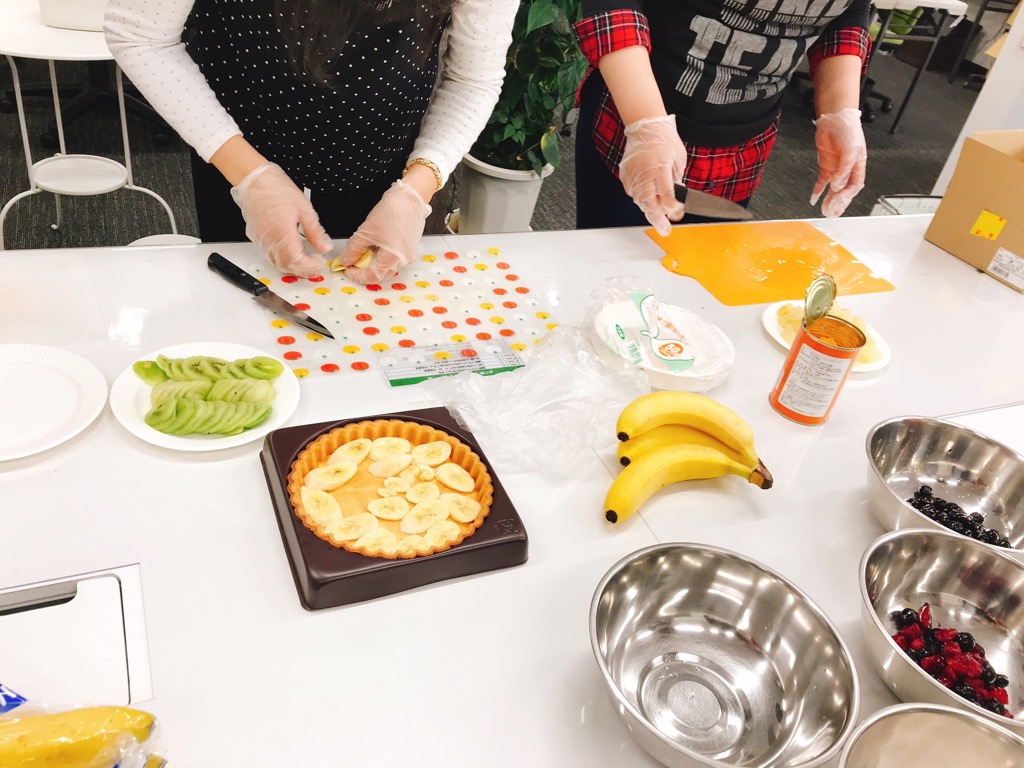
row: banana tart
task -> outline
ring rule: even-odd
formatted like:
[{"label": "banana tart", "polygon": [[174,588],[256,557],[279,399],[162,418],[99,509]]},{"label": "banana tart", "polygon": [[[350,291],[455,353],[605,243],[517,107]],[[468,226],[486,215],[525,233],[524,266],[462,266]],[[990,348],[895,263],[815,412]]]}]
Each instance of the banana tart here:
[{"label": "banana tart", "polygon": [[377,420],[349,424],[333,430],[306,445],[291,466],[287,489],[292,508],[308,529],[333,546],[367,556],[391,559],[408,559],[445,551],[468,538],[484,523],[493,499],[493,482],[483,462],[466,444],[449,434],[427,425],[397,420]]}]

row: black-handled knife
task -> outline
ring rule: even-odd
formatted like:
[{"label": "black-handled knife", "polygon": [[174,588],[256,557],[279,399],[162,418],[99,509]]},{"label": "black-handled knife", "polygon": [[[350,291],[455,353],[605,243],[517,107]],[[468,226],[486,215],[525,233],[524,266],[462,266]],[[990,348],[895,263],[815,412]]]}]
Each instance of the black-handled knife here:
[{"label": "black-handled knife", "polygon": [[675,199],[686,206],[687,213],[718,219],[734,221],[744,221],[753,219],[753,215],[747,208],[728,200],[702,191],[690,189],[683,184],[675,184]]},{"label": "black-handled knife", "polygon": [[252,295],[255,301],[267,307],[276,313],[308,329],[334,340],[333,334],[324,326],[269,289],[266,285],[218,253],[212,252],[208,259],[208,267],[234,285]]}]

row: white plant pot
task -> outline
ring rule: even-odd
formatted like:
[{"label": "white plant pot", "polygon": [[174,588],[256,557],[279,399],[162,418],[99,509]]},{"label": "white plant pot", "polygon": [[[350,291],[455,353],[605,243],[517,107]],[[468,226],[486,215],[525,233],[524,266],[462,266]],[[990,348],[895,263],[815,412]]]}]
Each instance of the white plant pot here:
[{"label": "white plant pot", "polygon": [[502,168],[485,163],[467,154],[462,161],[463,169],[459,193],[460,211],[458,230],[459,234],[469,234],[530,231],[530,223],[543,179],[555,169],[550,165],[545,166],[540,177],[532,171],[521,171]]}]

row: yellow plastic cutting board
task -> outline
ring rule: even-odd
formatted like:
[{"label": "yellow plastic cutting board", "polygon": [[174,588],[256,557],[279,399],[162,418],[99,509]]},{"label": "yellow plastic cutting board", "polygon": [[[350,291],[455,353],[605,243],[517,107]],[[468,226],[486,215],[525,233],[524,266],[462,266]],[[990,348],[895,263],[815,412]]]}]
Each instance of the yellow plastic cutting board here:
[{"label": "yellow plastic cutting board", "polygon": [[647,234],[667,252],[661,263],[671,272],[694,278],[723,304],[733,306],[768,303],[785,300],[803,299],[806,289],[815,277],[827,272],[834,278],[839,296],[895,290],[893,284],[876,276],[847,250],[809,223],[800,221],[780,221],[674,227],[668,238],[662,238],[652,228]]}]

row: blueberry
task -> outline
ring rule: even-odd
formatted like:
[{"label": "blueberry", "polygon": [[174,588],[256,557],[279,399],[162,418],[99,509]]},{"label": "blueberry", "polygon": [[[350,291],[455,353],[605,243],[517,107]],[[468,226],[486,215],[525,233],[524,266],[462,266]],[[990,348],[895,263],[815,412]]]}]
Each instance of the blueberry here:
[{"label": "blueberry", "polygon": [[991,712],[1002,715],[1005,711],[1004,706],[998,701],[994,699],[990,699],[979,702],[982,707]]},{"label": "blueberry", "polygon": [[981,525],[984,521],[984,514],[977,512],[973,512],[968,516],[971,521],[979,525]]},{"label": "blueberry", "polygon": [[955,693],[961,697],[969,701],[976,702],[977,700],[977,695],[974,689],[969,685],[965,683],[957,683],[950,689]]},{"label": "blueberry", "polygon": [[933,490],[931,486],[926,485],[922,485],[915,491],[915,496],[925,497],[929,497],[933,495]]},{"label": "blueberry", "polygon": [[995,670],[989,665],[985,665],[979,678],[988,685],[992,684],[997,676]]},{"label": "blueberry", "polygon": [[956,643],[960,646],[961,650],[966,653],[969,652],[975,648],[975,639],[970,633],[964,632],[959,632],[955,639]]},{"label": "blueberry", "polygon": [[995,678],[992,683],[992,686],[996,688],[1007,688],[1009,681],[1007,675],[997,674]]},{"label": "blueberry", "polygon": [[900,620],[902,624],[901,628],[907,627],[919,623],[919,615],[916,611],[910,608],[905,608],[900,613]]},{"label": "blueberry", "polygon": [[984,529],[981,533],[979,538],[982,541],[989,544],[997,544],[1000,538],[997,532],[993,529]]}]

